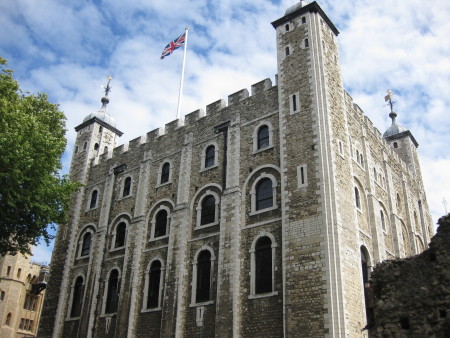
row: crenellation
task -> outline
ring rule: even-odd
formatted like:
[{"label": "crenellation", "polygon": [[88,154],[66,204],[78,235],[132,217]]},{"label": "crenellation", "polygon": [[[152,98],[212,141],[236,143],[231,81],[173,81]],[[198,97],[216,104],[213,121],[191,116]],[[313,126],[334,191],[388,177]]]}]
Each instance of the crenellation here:
[{"label": "crenellation", "polygon": [[251,96],[255,96],[260,94],[265,91],[266,91],[272,87],[272,82],[270,78],[267,78],[263,80],[252,85],[251,86]]},{"label": "crenellation", "polygon": [[184,120],[178,119],[175,120],[170,122],[166,124],[165,125],[165,135],[169,136],[169,134],[170,134],[176,130],[184,126]]},{"label": "crenellation", "polygon": [[239,91],[228,96],[228,106],[234,105],[235,104],[249,97],[249,93],[247,89],[243,89]]},{"label": "crenellation", "polygon": [[161,136],[164,135],[165,130],[164,129],[159,127],[147,133],[146,137],[147,141],[147,143],[151,143],[152,142]]},{"label": "crenellation", "polygon": [[192,125],[197,121],[202,118],[205,117],[205,111],[202,109],[198,109],[194,111],[186,115],[185,114],[185,118],[184,122],[186,127]]},{"label": "crenellation", "polygon": [[226,107],[227,107],[225,100],[221,99],[218,100],[206,106],[206,115],[209,115],[217,112]]},{"label": "crenellation", "polygon": [[129,142],[129,150],[134,150],[143,144],[146,143],[146,137],[142,135],[134,139]]}]

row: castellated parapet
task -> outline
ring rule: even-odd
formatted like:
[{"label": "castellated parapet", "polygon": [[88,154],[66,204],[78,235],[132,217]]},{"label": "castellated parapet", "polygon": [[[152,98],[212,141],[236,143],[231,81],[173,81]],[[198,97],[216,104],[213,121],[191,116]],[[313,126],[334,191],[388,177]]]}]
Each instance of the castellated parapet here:
[{"label": "castellated parapet", "polygon": [[364,284],[373,265],[387,258],[404,257],[421,252],[430,238],[432,227],[421,176],[416,144],[409,133],[387,141],[342,88],[337,41],[338,31],[316,2],[307,4],[303,1],[287,10],[285,15],[273,23],[276,32],[278,74],[274,86],[269,78],[229,95],[227,101],[219,100],[133,140],[116,148],[121,131],[108,123],[113,120],[104,110],[90,115],[77,129],[76,151],[72,158],[71,178],[83,182],[83,188],[73,196],[69,224],[59,226],[48,290],[51,300],[46,302],[39,337],[104,337],[191,336],[222,337],[341,336],[360,337],[370,315],[364,292]]}]

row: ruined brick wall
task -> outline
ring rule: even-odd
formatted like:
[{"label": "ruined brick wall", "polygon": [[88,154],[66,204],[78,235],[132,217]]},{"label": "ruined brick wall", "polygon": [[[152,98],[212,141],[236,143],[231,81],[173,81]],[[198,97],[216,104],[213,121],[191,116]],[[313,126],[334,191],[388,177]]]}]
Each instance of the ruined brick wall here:
[{"label": "ruined brick wall", "polygon": [[436,234],[432,239],[427,250],[420,254],[409,258],[386,261],[376,266],[371,276],[373,292],[375,297],[374,308],[374,324],[370,330],[371,334],[375,337],[450,337],[450,218],[450,214],[438,220],[439,226]]}]

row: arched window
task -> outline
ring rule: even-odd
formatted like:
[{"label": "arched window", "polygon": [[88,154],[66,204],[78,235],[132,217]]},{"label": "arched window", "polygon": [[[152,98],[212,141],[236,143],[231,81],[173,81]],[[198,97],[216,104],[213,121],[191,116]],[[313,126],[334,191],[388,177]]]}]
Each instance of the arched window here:
[{"label": "arched window", "polygon": [[6,295],[5,291],[1,291],[0,296],[0,301],[3,301],[5,298],[5,293]]},{"label": "arched window", "polygon": [[303,24],[306,23],[306,18],[305,17],[301,17],[303,18],[301,19]]},{"label": "arched window", "polygon": [[99,148],[99,144],[97,143],[95,143],[94,148],[94,150],[98,150]]},{"label": "arched window", "polygon": [[163,184],[169,182],[170,174],[170,163],[167,162],[163,164],[161,171],[161,177],[160,184]]},{"label": "arched window", "polygon": [[386,230],[386,226],[385,221],[384,214],[382,210],[380,210],[380,216],[382,228],[384,230]]},{"label": "arched window", "polygon": [[201,214],[200,225],[204,225],[208,224],[213,223],[216,221],[215,217],[216,213],[215,211],[216,205],[216,201],[214,196],[212,195],[208,195],[208,196],[204,198],[201,204]]},{"label": "arched window", "polygon": [[126,223],[124,222],[122,222],[117,225],[116,230],[115,239],[115,243],[114,247],[117,248],[125,246],[126,234]]},{"label": "arched window", "polygon": [[148,282],[147,308],[148,309],[155,308],[159,308],[160,297],[161,263],[158,259],[152,263],[149,271]]},{"label": "arched window", "polygon": [[308,39],[305,39],[304,42],[305,48],[308,48],[309,47],[309,43]]},{"label": "arched window", "polygon": [[130,195],[131,189],[131,177],[127,177],[124,182],[123,192],[122,197],[126,197],[126,196]]},{"label": "arched window", "polygon": [[273,287],[272,280],[273,282],[272,253],[272,242],[270,238],[265,236],[258,239],[255,246],[255,294],[267,293],[273,291]]},{"label": "arched window", "polygon": [[207,168],[213,166],[215,163],[215,146],[213,145],[211,145],[207,147],[205,153],[205,158],[204,167]]},{"label": "arched window", "polygon": [[273,193],[272,180],[268,178],[263,178],[257,183],[256,188],[256,211],[272,207],[273,205]]},{"label": "arched window", "polygon": [[93,191],[92,191],[90,203],[90,209],[92,209],[96,207],[97,205],[98,192],[99,191],[95,190]]},{"label": "arched window", "polygon": [[367,325],[369,326],[373,325],[374,316],[373,307],[368,307],[371,302],[370,297],[369,287],[370,288],[369,282],[370,274],[370,262],[369,255],[366,248],[362,245],[360,250],[361,258],[361,264],[363,284],[364,296],[365,300],[366,314]]},{"label": "arched window", "polygon": [[360,209],[361,209],[361,204],[360,195],[359,191],[357,187],[354,188],[355,196],[355,203],[357,208]]},{"label": "arched window", "polygon": [[20,267],[17,272],[17,278],[20,278],[21,277],[21,273],[22,269]]},{"label": "arched window", "polygon": [[286,24],[285,27],[286,32],[290,30],[289,24]]},{"label": "arched window", "polygon": [[366,247],[361,247],[361,266],[362,270],[363,284],[366,285],[364,284],[368,283],[370,275],[370,262]]},{"label": "arched window", "polygon": [[267,125],[263,125],[258,129],[257,142],[257,149],[263,149],[269,147],[270,143],[269,134],[269,128]]},{"label": "arched window", "polygon": [[88,256],[90,252],[91,242],[92,239],[91,234],[90,232],[86,232],[83,237],[83,239],[81,249],[80,256]]},{"label": "arched window", "polygon": [[208,301],[211,299],[210,290],[211,292],[211,254],[208,250],[204,250],[199,253],[197,260],[197,265],[196,294],[195,299],[196,303]]},{"label": "arched window", "polygon": [[81,313],[83,299],[84,289],[84,281],[82,276],[78,276],[75,281],[73,287],[72,302],[70,314],[71,317],[79,317]]},{"label": "arched window", "polygon": [[107,293],[106,304],[105,309],[105,313],[108,314],[117,312],[119,296],[119,290],[120,286],[119,279],[119,275],[118,270],[115,269],[111,271],[108,281],[107,286],[108,286]]},{"label": "arched window", "polygon": [[108,148],[106,145],[104,148],[104,153],[107,153],[108,152]]},{"label": "arched window", "polygon": [[168,214],[166,210],[165,211],[164,209],[159,211],[156,215],[155,219],[155,223],[154,238],[165,236],[167,233],[168,218]]},{"label": "arched window", "polygon": [[6,318],[5,325],[10,326],[12,317],[12,314],[10,313],[9,312]]}]

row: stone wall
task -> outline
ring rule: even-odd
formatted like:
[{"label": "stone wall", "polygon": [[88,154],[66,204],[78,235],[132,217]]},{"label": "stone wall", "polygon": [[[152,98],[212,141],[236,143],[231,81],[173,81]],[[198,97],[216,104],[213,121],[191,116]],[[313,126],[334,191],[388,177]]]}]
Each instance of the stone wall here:
[{"label": "stone wall", "polygon": [[450,214],[439,219],[437,233],[432,239],[427,250],[420,254],[409,258],[386,261],[376,266],[371,276],[371,282],[374,299],[374,321],[370,331],[374,337],[450,337]]}]

